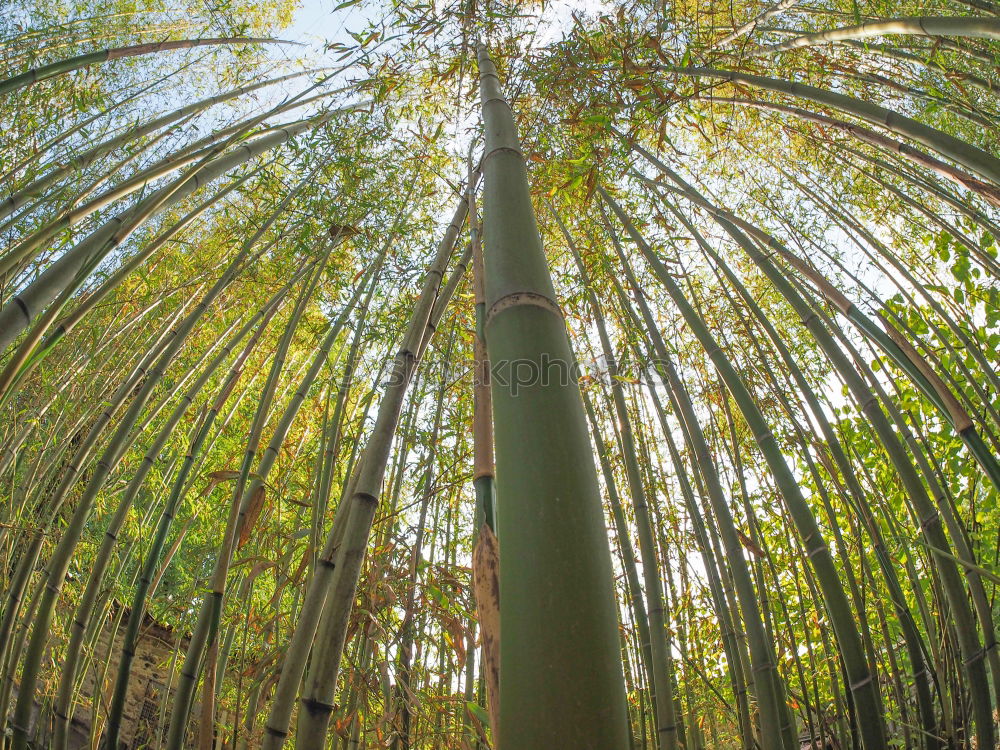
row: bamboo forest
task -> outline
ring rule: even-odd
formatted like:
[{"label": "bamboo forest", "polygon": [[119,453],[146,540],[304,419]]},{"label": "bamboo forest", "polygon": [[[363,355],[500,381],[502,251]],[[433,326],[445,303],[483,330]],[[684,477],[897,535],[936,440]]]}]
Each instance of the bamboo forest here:
[{"label": "bamboo forest", "polygon": [[1000,740],[1000,0],[0,0],[0,750],[889,750],[995,750]]}]

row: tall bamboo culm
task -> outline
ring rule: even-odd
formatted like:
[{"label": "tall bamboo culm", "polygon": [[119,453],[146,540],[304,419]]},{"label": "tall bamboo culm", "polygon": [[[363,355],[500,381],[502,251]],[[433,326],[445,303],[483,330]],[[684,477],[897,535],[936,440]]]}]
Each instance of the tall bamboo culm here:
[{"label": "tall bamboo culm", "polygon": [[[484,252],[486,291],[485,339],[493,371],[517,367],[519,380],[501,383],[498,377],[492,381],[497,477],[497,524],[500,549],[501,630],[499,743],[502,747],[538,750],[560,747],[625,748],[628,742],[628,725],[609,547],[592,451],[565,323],[555,296],[530,197],[526,168],[511,110],[501,92],[499,76],[484,45],[478,51],[484,130]],[[520,384],[527,368],[529,383]]]}]

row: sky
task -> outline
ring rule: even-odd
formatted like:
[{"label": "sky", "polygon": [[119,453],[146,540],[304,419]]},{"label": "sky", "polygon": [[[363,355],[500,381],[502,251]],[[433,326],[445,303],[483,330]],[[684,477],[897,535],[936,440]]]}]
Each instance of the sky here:
[{"label": "sky", "polygon": [[[337,10],[340,0],[301,0],[292,24],[285,33],[287,37],[299,41],[312,42],[318,50],[323,42],[352,42],[347,31],[359,31],[369,22],[380,18],[383,14],[381,3],[366,0],[356,5]],[[550,0],[545,6],[536,43],[546,43],[560,36],[563,29],[567,29],[572,22],[572,13],[592,14],[609,5],[603,0]]]},{"label": "sky", "polygon": [[[344,7],[342,0],[300,0],[291,25],[281,32],[283,38],[307,44],[309,48],[282,47],[278,53],[290,60],[298,56],[315,65],[335,65],[339,52],[326,52],[326,45],[339,42],[354,47],[357,42],[348,32],[358,33],[383,19],[391,6],[384,0],[362,0],[356,4]],[[536,25],[532,46],[537,48],[557,40],[573,26],[573,15],[593,15],[608,7],[606,0],[545,0],[544,6],[540,3],[534,6],[535,17],[524,19],[527,26]],[[444,125],[454,141],[453,153],[465,155],[468,150],[469,134],[476,129],[473,125],[475,112],[456,113],[455,121]],[[276,103],[280,97],[293,95],[301,91],[302,83],[301,79],[288,82],[286,86],[272,88]]]},{"label": "sky", "polygon": [[350,43],[353,41],[347,31],[358,32],[371,21],[377,19],[381,14],[377,3],[365,2],[335,11],[339,3],[332,0],[301,0],[292,24],[285,33],[286,37],[297,41],[310,43],[317,52],[325,44],[336,42]]}]

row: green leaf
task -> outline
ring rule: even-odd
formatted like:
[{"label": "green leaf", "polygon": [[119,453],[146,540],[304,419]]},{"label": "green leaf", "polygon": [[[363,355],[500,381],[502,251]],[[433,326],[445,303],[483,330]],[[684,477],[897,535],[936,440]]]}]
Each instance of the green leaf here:
[{"label": "green leaf", "polygon": [[426,589],[427,593],[442,607],[447,607],[451,600],[437,587],[433,585],[428,585]]},{"label": "green leaf", "polygon": [[472,701],[466,701],[465,705],[468,712],[485,726],[489,726],[489,716],[486,710],[481,706],[479,704]]}]

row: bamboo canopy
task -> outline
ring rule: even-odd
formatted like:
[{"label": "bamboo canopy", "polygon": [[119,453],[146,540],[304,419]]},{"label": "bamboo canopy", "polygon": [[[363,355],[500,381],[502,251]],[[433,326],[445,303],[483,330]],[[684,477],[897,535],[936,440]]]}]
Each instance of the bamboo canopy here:
[{"label": "bamboo canopy", "polygon": [[362,750],[840,750],[993,750],[1000,742],[1000,9],[992,0],[759,2],[407,2],[400,0],[186,2],[176,8],[147,0],[13,0],[0,19],[0,737],[3,750],[102,748]]}]

